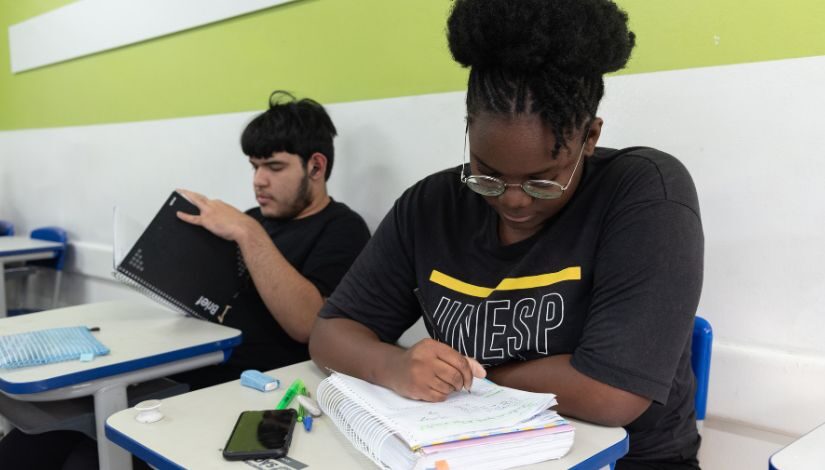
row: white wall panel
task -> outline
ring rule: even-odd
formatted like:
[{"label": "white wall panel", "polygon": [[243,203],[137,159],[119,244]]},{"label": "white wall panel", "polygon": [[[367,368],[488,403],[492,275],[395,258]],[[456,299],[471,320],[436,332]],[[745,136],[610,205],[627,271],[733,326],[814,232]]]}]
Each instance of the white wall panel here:
[{"label": "white wall panel", "polygon": [[702,470],[751,470],[768,468],[767,463],[772,455],[793,441],[798,436],[789,436],[750,427],[741,423],[710,418],[705,421],[701,434],[703,439],[699,453],[699,462]]},{"label": "white wall panel", "polygon": [[719,340],[714,344],[708,404],[708,412],[711,416],[725,420],[748,423],[756,428],[770,430],[788,435],[800,435],[825,422],[825,407],[822,402],[825,395],[825,355],[808,353],[797,350],[761,347],[741,342]]},{"label": "white wall panel", "polygon": [[825,161],[822,157],[819,104],[825,103],[825,72],[825,57],[810,58],[617,77],[610,80],[602,110],[606,120],[603,142],[613,145],[652,145],[676,155],[691,171],[698,190],[706,239],[705,278],[700,313],[713,323],[718,337],[762,345],[825,354],[825,187],[822,183]]},{"label": "white wall panel", "polygon": [[9,27],[9,42],[12,72],[15,73],[100,52],[193,28],[289,2],[295,0],[79,0],[65,6],[27,20]]}]

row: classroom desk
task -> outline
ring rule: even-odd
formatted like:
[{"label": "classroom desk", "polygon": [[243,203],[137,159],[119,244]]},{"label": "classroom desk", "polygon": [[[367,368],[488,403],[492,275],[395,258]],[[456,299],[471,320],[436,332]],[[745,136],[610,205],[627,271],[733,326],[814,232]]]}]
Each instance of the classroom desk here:
[{"label": "classroom desk", "polygon": [[799,470],[818,469],[825,468],[825,423],[806,434],[771,456],[769,460],[769,470]]},{"label": "classroom desk", "polygon": [[111,414],[127,407],[126,386],[209,365],[223,362],[234,347],[240,343],[242,333],[235,329],[212,323],[182,316],[156,306],[125,301],[117,301],[83,305],[0,319],[0,330],[4,335],[49,328],[71,326],[99,327],[100,331],[95,333],[98,339],[111,350],[109,355],[96,357],[92,362],[73,361],[16,369],[0,369],[0,390],[11,398],[28,401],[53,401],[93,395],[94,407],[100,463],[102,469],[127,469],[131,467],[130,456],[105,438],[104,428],[105,420]]},{"label": "classroom desk", "polygon": [[4,236],[0,238],[0,317],[5,317],[7,311],[5,293],[5,263],[14,262],[22,262],[35,260],[52,258],[56,256],[64,249],[64,245],[60,243],[34,239],[17,236]]},{"label": "classroom desk", "polygon": [[[281,388],[272,392],[264,393],[241,385],[235,381],[162,400],[163,420],[149,424],[141,424],[134,419],[137,413],[134,409],[127,409],[110,416],[106,423],[105,432],[109,440],[121,446],[158,469],[250,469],[244,462],[230,462],[223,459],[221,452],[240,412],[246,410],[272,409],[294,379],[301,378],[313,393],[325,374],[310,361],[268,372],[281,381]],[[316,469],[361,469],[376,468],[372,462],[355,449],[327,417],[315,418],[311,432],[307,433],[300,425],[296,426],[288,457]],[[575,442],[569,454],[562,459],[540,463],[524,468],[549,470],[570,468],[580,470],[600,468],[621,457],[627,452],[629,440],[624,428],[608,428],[571,420],[576,428]],[[290,467],[267,467],[285,469]]]}]

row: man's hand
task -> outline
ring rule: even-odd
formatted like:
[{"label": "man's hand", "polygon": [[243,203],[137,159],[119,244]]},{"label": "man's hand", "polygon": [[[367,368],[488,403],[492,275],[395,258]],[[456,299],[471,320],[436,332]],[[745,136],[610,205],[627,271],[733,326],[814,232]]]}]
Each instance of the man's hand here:
[{"label": "man's hand", "polygon": [[487,373],[480,364],[474,359],[464,356],[447,345],[431,339],[423,339],[407,350],[388,365],[387,382],[392,389],[401,395],[409,398],[434,402],[444,401],[450,393],[464,389],[469,390],[472,383],[473,377],[483,378]]},{"label": "man's hand", "polygon": [[224,239],[237,242],[247,231],[251,224],[255,225],[254,219],[228,204],[219,200],[211,200],[198,193],[181,189],[176,190],[182,194],[199,209],[200,215],[192,215],[177,211],[178,218],[188,223],[204,227],[212,233]]}]

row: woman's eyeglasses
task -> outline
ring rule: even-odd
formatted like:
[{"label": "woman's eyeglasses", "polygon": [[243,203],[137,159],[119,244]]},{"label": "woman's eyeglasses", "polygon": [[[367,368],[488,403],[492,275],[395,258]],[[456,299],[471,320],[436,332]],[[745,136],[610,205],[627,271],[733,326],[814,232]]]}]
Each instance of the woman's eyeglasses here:
[{"label": "woman's eyeglasses", "polygon": [[467,168],[466,156],[467,136],[465,132],[465,145],[463,162],[461,176],[461,182],[467,185],[469,189],[483,196],[494,197],[502,195],[508,187],[521,187],[522,190],[533,198],[549,200],[560,198],[564,192],[570,185],[582,158],[586,140],[582,144],[580,152],[567,184],[563,185],[555,181],[549,180],[527,180],[521,183],[507,183],[498,178],[484,175],[471,175],[465,176],[465,168]]}]

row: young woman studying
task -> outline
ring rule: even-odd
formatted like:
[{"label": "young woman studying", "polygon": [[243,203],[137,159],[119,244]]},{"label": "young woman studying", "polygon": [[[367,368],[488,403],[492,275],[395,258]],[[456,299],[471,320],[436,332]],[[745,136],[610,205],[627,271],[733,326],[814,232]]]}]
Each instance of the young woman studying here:
[{"label": "young woman studying", "polygon": [[[630,450],[617,469],[696,469],[699,443],[693,408],[694,379],[690,367],[690,337],[702,285],[703,237],[696,192],[691,177],[680,162],[664,152],[642,147],[615,149],[596,147],[604,123],[596,112],[604,91],[603,75],[625,66],[636,39],[627,28],[627,16],[610,0],[456,0],[448,22],[448,40],[453,57],[470,70],[467,94],[467,162],[430,176],[408,189],[397,201],[366,248],[322,310],[311,335],[310,352],[317,364],[379,384],[410,398],[437,402],[485,373],[492,381],[515,388],[557,393],[559,413],[595,423],[625,427],[630,435]],[[423,313],[432,336],[406,350],[394,343]],[[445,163],[460,156],[444,155]]]}]

